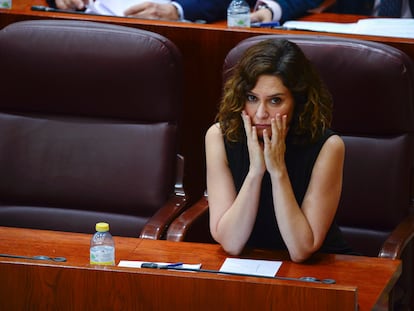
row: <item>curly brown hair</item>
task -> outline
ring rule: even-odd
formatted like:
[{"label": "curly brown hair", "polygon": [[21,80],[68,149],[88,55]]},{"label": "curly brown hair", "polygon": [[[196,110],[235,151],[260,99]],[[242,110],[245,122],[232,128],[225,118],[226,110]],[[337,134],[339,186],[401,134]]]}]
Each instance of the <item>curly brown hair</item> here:
[{"label": "curly brown hair", "polygon": [[260,75],[270,75],[279,77],[292,94],[294,99],[294,110],[289,135],[293,135],[297,143],[308,143],[316,141],[331,124],[332,116],[332,97],[318,73],[299,47],[294,43],[284,39],[267,39],[248,48],[235,66],[231,70],[231,75],[224,85],[224,92],[216,119],[220,124],[225,139],[231,142],[236,142],[243,138],[243,125],[241,117],[241,113],[245,106],[247,93],[254,88]]}]

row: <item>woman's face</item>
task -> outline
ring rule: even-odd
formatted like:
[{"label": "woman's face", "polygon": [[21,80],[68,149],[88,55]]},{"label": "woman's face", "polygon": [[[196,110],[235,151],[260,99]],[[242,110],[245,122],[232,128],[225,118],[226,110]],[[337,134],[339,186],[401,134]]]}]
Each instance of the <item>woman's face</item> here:
[{"label": "woman's face", "polygon": [[252,125],[256,127],[258,136],[263,137],[263,130],[267,129],[268,133],[271,133],[271,128],[270,124],[272,118],[276,118],[277,113],[281,116],[286,115],[287,117],[287,123],[289,124],[292,118],[294,106],[294,100],[290,90],[285,87],[281,79],[275,76],[267,75],[263,75],[259,77],[255,86],[247,95],[245,106],[245,111],[250,117]]}]

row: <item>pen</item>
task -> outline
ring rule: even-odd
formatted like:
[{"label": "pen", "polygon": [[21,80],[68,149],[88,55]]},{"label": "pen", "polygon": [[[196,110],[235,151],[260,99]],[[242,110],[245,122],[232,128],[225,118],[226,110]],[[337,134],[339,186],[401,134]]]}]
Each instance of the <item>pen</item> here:
[{"label": "pen", "polygon": [[183,266],[183,263],[179,262],[175,263],[169,264],[163,266],[164,269],[164,267],[169,268],[179,267]]},{"label": "pen", "polygon": [[141,263],[141,268],[151,268],[160,269],[177,268],[183,266],[183,263],[180,262],[168,264],[159,264],[151,262]]},{"label": "pen", "polygon": [[31,8],[31,10],[37,11],[52,12],[62,13],[79,14],[85,14],[84,11],[76,10],[68,10],[58,9],[46,6],[38,5],[33,5]]},{"label": "pen", "polygon": [[258,23],[252,23],[251,26],[252,27],[271,28],[272,28],[280,26],[280,23],[278,22],[256,22]]},{"label": "pen", "polygon": [[[333,279],[320,279],[313,277],[302,277],[296,278],[290,277],[272,276],[260,275],[241,273],[234,272],[230,272],[215,270],[201,269],[187,268],[177,267],[183,264],[179,263],[176,263],[168,265],[161,265],[154,263],[142,263],[141,268],[169,269],[173,270],[182,271],[212,273],[230,275],[243,276],[256,277],[276,279],[283,280],[287,280],[307,282],[315,283],[330,284],[334,284],[337,282]],[[173,267],[177,264],[178,266]]]},{"label": "pen", "polygon": [[257,23],[253,23],[252,22],[251,27],[256,28],[269,28],[283,30],[289,30],[306,31],[313,31],[313,30],[297,28],[295,27],[288,27],[280,25],[280,23],[278,22],[259,22]]}]

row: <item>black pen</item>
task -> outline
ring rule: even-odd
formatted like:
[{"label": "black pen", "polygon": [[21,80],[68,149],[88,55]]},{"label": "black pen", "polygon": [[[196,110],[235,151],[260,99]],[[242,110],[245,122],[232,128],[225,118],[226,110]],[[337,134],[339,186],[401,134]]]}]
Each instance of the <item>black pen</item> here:
[{"label": "black pen", "polygon": [[67,10],[54,8],[46,6],[38,5],[33,5],[31,8],[32,10],[37,11],[52,12],[61,13],[80,14],[87,14],[83,11],[79,10]]},{"label": "black pen", "polygon": [[278,22],[266,22],[262,23],[252,23],[251,26],[253,28],[267,28],[283,30],[289,30],[306,31],[311,31],[311,30],[295,28],[293,27],[288,27],[280,25],[280,23]]}]

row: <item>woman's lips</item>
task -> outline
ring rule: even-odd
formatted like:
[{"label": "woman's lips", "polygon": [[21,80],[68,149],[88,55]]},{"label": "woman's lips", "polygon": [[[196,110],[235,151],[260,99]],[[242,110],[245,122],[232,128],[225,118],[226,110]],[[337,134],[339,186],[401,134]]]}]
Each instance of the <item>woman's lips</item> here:
[{"label": "woman's lips", "polygon": [[259,130],[268,129],[270,128],[270,124],[255,124],[254,127],[255,125],[256,129],[261,129]]}]

